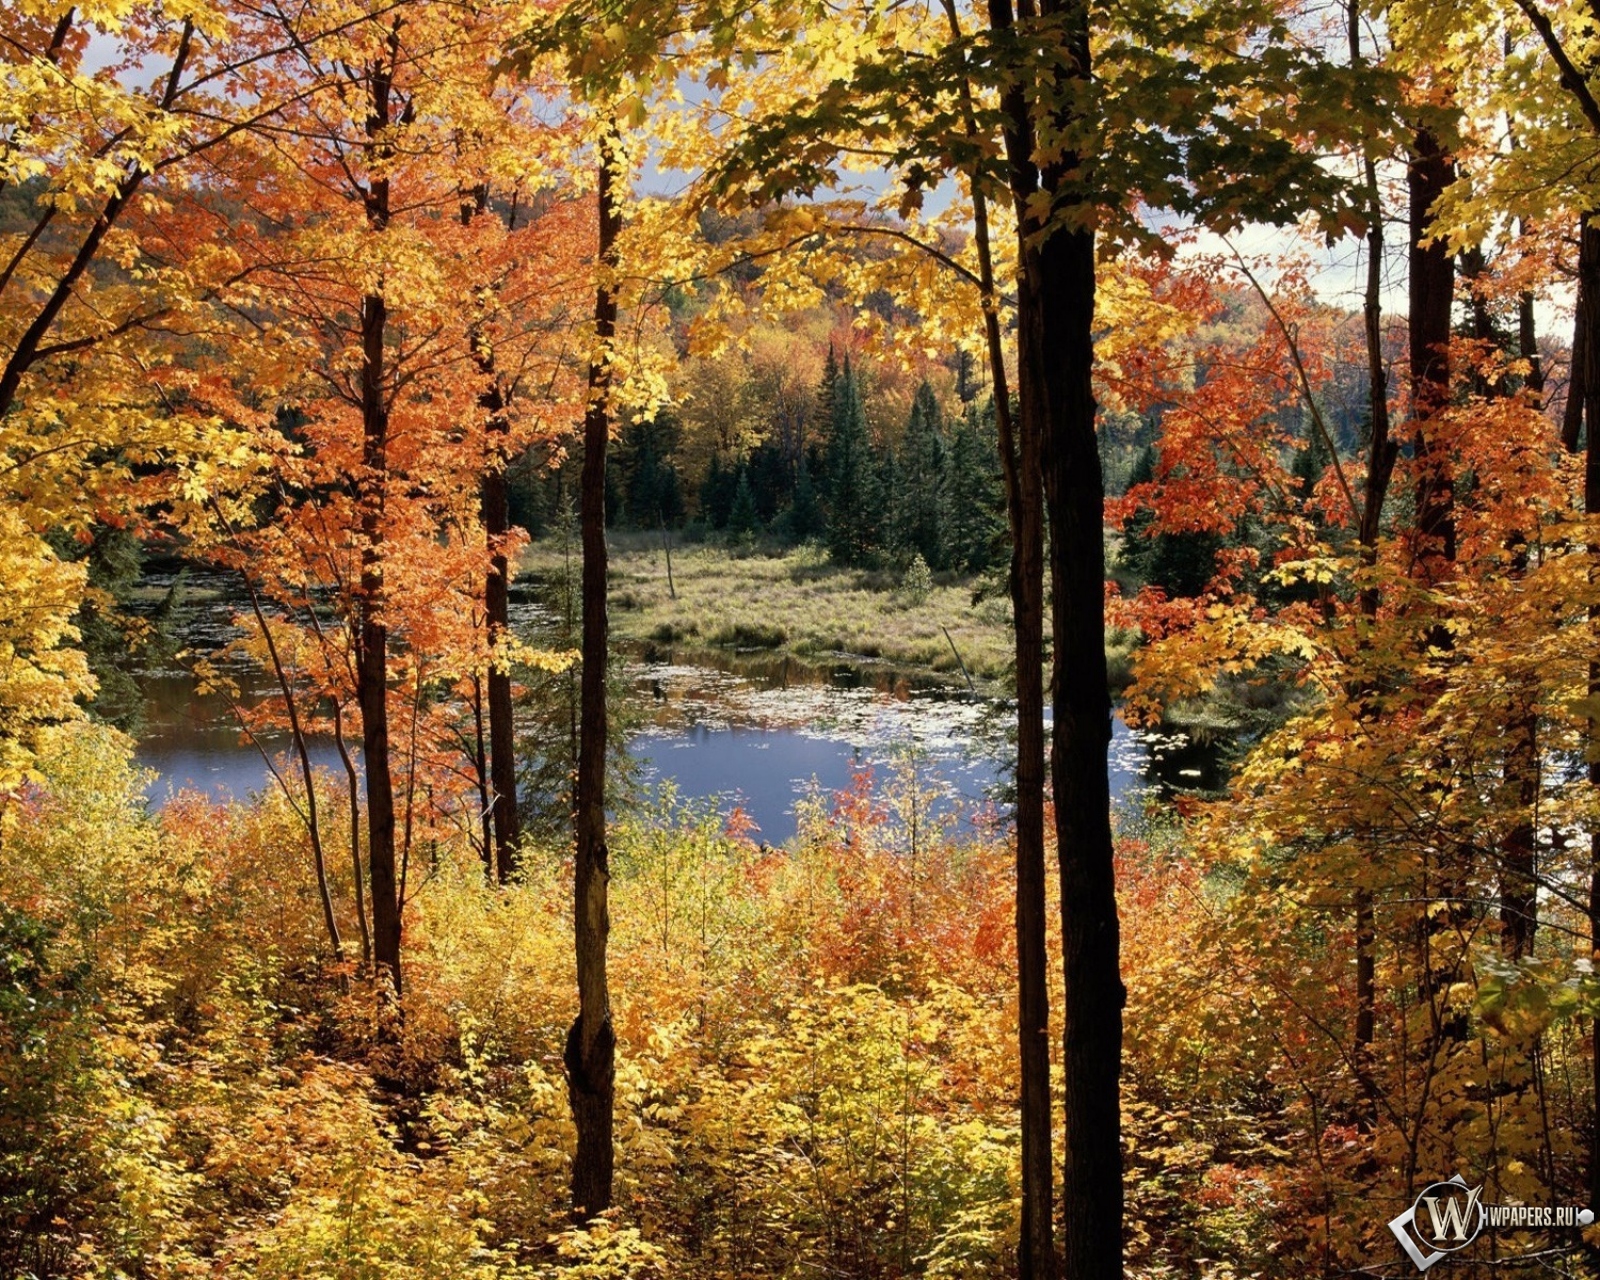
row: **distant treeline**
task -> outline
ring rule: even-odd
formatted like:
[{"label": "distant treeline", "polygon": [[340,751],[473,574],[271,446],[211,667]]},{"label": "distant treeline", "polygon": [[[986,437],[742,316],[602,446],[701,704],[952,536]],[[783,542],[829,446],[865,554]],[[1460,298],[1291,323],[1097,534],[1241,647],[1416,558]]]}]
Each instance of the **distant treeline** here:
[{"label": "distant treeline", "polygon": [[[683,426],[671,409],[622,428],[608,472],[608,520],[614,527],[683,529],[690,538],[718,532],[733,540],[823,544],[838,563],[854,566],[904,565],[919,555],[931,570],[979,574],[1006,560],[1004,502],[992,401],[980,404],[975,397],[950,412],[928,382],[919,384],[898,441],[870,429],[858,368],[830,348],[815,396],[810,433],[772,433],[741,453],[715,449],[697,480],[686,475]],[[572,492],[577,460],[573,456],[552,469],[531,458],[513,477],[514,515],[536,535],[551,527]]]}]

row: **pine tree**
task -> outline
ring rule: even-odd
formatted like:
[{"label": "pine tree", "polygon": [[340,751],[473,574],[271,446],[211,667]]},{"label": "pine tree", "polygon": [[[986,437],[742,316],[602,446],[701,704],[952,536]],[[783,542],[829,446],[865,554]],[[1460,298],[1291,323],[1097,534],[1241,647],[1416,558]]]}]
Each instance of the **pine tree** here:
[{"label": "pine tree", "polygon": [[1317,482],[1321,479],[1331,464],[1331,457],[1320,432],[1310,431],[1304,448],[1297,452],[1291,470],[1296,483],[1297,495],[1303,500],[1309,499]]},{"label": "pine tree", "polygon": [[816,393],[814,419],[820,424],[822,439],[820,443],[814,442],[809,446],[813,482],[823,494],[831,493],[831,476],[829,470],[829,456],[837,418],[837,403],[840,379],[840,369],[834,346],[830,341],[824,367]]},{"label": "pine tree", "polygon": [[[1123,526],[1121,542],[1116,555],[1116,568],[1143,582],[1149,581],[1155,546],[1154,540],[1145,533],[1155,518],[1154,510],[1141,506],[1128,516]],[[1130,491],[1138,486],[1153,483],[1155,476],[1156,453],[1153,445],[1146,445],[1137,458],[1129,477],[1128,487]]]},{"label": "pine tree", "polygon": [[829,550],[833,558],[846,565],[863,564],[872,548],[872,534],[877,513],[872,506],[877,485],[858,382],[848,356],[834,383],[833,408],[827,456],[829,503]]},{"label": "pine tree", "polygon": [[734,500],[737,481],[736,473],[724,466],[720,454],[714,453],[699,491],[700,513],[701,519],[712,528],[721,530],[726,527]]},{"label": "pine tree", "polygon": [[941,532],[941,502],[940,487],[945,465],[942,413],[932,388],[925,380],[918,388],[912,405],[899,462],[899,487],[897,493],[897,540],[902,553],[919,553],[931,568],[946,567]]},{"label": "pine tree", "polygon": [[812,478],[810,466],[806,458],[802,457],[799,462],[793,502],[786,518],[788,537],[795,542],[803,542],[820,537],[826,533],[826,520]]},{"label": "pine tree", "polygon": [[749,479],[748,468],[740,467],[733,499],[727,520],[727,532],[737,538],[746,538],[754,535],[759,530],[760,522]]},{"label": "pine tree", "polygon": [[1004,557],[998,550],[1004,531],[1001,486],[994,433],[992,404],[981,417],[977,406],[972,404],[952,434],[939,493],[943,516],[941,524],[941,562],[945,567],[974,573],[983,572]]},{"label": "pine tree", "polygon": [[913,550],[907,539],[909,509],[906,505],[902,472],[898,456],[892,447],[886,444],[877,453],[869,470],[870,486],[866,505],[865,538],[868,548],[898,562]]}]

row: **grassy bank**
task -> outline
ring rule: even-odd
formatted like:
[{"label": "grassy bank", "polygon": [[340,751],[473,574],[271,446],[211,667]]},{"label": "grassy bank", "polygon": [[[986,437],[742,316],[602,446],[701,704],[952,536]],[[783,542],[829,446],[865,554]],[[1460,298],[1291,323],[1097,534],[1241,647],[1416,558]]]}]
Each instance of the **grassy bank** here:
[{"label": "grassy bank", "polygon": [[[782,649],[802,657],[850,656],[961,677],[951,641],[975,679],[992,683],[1005,679],[1011,662],[1009,601],[992,595],[974,604],[975,579],[938,576],[925,591],[908,590],[899,573],[843,568],[832,563],[821,550],[807,547],[780,552],[738,551],[710,544],[672,547],[672,586],[660,537],[625,533],[611,535],[611,622],[616,639],[685,647],[716,646]],[[521,562],[523,575],[554,576],[562,573],[566,552],[561,542],[549,539],[530,548]]]}]

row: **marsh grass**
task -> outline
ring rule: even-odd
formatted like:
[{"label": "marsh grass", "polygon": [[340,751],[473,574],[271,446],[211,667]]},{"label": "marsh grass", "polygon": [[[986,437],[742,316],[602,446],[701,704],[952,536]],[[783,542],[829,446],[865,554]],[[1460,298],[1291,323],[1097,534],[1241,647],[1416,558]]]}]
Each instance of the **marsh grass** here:
[{"label": "marsh grass", "polygon": [[[658,535],[611,534],[611,625],[616,639],[662,645],[784,649],[802,657],[847,656],[930,670],[961,679],[957,659],[941,628],[947,628],[973,678],[997,683],[1007,676],[1011,663],[1010,611],[1007,601],[990,597],[974,602],[976,579],[939,574],[925,594],[904,592],[899,571],[843,568],[832,563],[822,549],[809,546],[786,550],[674,544],[671,552],[675,600],[669,590],[665,554]],[[530,546],[522,562],[522,573],[539,577],[558,570],[561,550],[553,542]]]},{"label": "marsh grass", "polygon": [[[672,586],[669,590],[665,552],[658,534],[610,532],[611,630],[617,641],[686,649],[782,650],[803,658],[849,658],[935,672],[960,682],[962,675],[951,641],[974,679],[993,686],[1010,684],[1014,665],[1009,600],[976,577],[939,573],[908,591],[904,570],[841,568],[815,544],[783,549],[756,544],[680,543],[675,536],[672,548]],[[1114,695],[1130,684],[1138,633],[1115,628],[1106,635],[1109,682]],[[562,572],[562,549],[556,540],[530,545],[521,561],[521,574],[544,579]]]}]

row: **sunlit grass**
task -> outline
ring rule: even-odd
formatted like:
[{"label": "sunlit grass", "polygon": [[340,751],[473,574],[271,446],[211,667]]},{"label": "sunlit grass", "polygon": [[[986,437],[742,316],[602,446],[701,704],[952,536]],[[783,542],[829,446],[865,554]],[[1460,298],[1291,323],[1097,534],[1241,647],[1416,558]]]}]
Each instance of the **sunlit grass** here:
[{"label": "sunlit grass", "polygon": [[[900,574],[890,570],[865,570],[837,567],[820,548],[804,547],[783,552],[743,551],[713,545],[673,546],[671,592],[665,552],[658,537],[614,533],[611,538],[611,625],[616,639],[665,645],[783,648],[799,656],[848,656],[961,676],[954,646],[975,680],[1001,681],[1011,664],[1010,607],[1005,597],[991,594],[974,602],[978,579],[937,575],[932,588],[921,598],[900,588]],[[549,541],[532,546],[524,557],[522,573],[540,576],[560,572],[565,553],[559,542]]]}]

